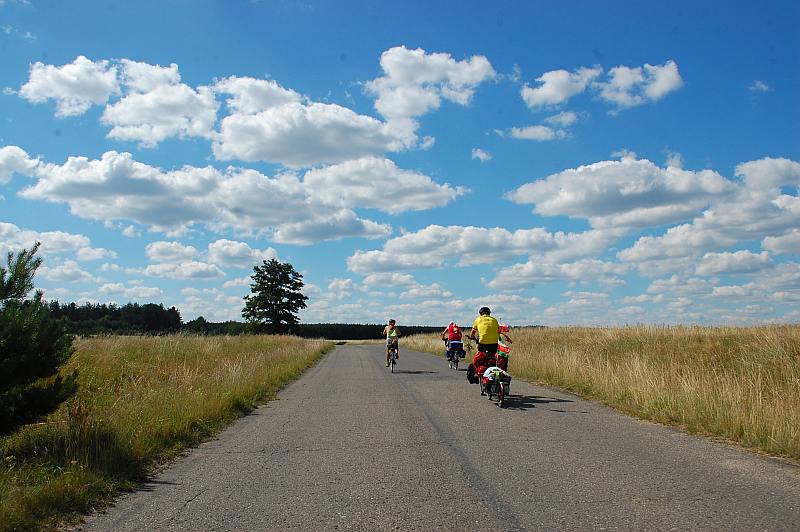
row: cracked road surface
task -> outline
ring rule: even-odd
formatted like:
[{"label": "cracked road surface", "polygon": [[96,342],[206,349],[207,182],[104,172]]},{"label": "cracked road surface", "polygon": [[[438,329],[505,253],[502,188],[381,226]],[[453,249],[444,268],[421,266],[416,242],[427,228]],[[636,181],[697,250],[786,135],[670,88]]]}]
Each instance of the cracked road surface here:
[{"label": "cracked road surface", "polygon": [[599,529],[638,530],[694,529],[747,530],[800,530],[800,468],[629,417],[572,395],[513,381],[509,408],[500,409],[465,381],[465,371],[450,371],[442,358],[402,350],[396,374],[384,367],[384,348],[374,345],[347,345],[338,347],[270,403],[232,425],[215,439],[193,450],[136,491],[122,496],[108,512],[90,517],[80,530],[329,530],[440,529],[444,530]]}]

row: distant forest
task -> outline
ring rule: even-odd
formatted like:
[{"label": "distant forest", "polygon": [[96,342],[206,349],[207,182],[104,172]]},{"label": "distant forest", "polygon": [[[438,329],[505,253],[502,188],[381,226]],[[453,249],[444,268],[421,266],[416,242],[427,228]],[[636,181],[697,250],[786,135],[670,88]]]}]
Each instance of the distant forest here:
[{"label": "distant forest", "polygon": [[[53,300],[49,305],[50,312],[54,317],[63,319],[70,333],[83,336],[103,334],[162,334],[182,332],[210,335],[237,335],[249,332],[259,332],[246,323],[237,321],[215,322],[208,321],[202,316],[184,323],[176,307],[165,308],[162,304],[145,304],[131,303],[121,306],[110,304],[96,304],[88,303],[81,305],[73,303],[63,304]],[[384,324],[321,324],[301,324],[293,326],[289,332],[298,336],[310,338],[325,338],[333,340],[360,339],[372,339],[380,337]],[[436,332],[442,331],[445,327],[413,326],[397,325],[403,335]]]}]

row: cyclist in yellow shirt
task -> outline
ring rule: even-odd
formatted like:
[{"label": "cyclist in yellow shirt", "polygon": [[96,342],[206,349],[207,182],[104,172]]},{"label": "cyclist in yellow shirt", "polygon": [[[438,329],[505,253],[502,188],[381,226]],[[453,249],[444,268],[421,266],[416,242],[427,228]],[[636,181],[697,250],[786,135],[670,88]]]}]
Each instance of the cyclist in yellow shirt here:
[{"label": "cyclist in yellow shirt", "polygon": [[487,307],[482,307],[479,311],[479,315],[474,321],[469,337],[475,340],[477,332],[478,351],[493,356],[497,355],[498,343],[500,336],[500,327],[498,322],[495,318],[491,316],[491,310]]}]

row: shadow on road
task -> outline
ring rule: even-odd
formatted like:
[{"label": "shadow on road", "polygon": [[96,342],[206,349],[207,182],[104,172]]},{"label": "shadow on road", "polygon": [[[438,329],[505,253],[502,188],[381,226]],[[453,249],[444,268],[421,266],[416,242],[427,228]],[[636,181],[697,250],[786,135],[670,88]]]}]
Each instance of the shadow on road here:
[{"label": "shadow on road", "polygon": [[[515,395],[513,394],[508,397],[506,408],[511,409],[525,410],[529,408],[535,408],[535,405],[553,403],[572,403],[572,400],[540,396],[535,396]],[[554,411],[560,411],[558,410],[553,410]]]},{"label": "shadow on road", "polygon": [[140,491],[147,492],[154,491],[160,485],[178,485],[178,483],[169,481],[159,480],[151,478],[141,485],[137,487],[131,491]]},{"label": "shadow on road", "polygon": [[439,373],[438,371],[434,371],[412,370],[399,370],[395,369],[393,373],[412,374],[435,374]]}]

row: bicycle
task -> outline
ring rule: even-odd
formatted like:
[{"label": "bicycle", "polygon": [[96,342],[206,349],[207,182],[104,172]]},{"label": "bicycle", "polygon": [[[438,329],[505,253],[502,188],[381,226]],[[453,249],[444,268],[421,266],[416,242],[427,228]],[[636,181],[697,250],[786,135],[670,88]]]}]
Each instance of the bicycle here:
[{"label": "bicycle", "polygon": [[458,370],[460,359],[466,355],[462,341],[457,340],[448,341],[445,355],[448,360],[450,369]]},{"label": "bicycle", "polygon": [[394,343],[389,346],[390,369],[391,374],[394,372],[394,368],[397,362],[398,354],[398,350],[397,345],[398,344]]}]

